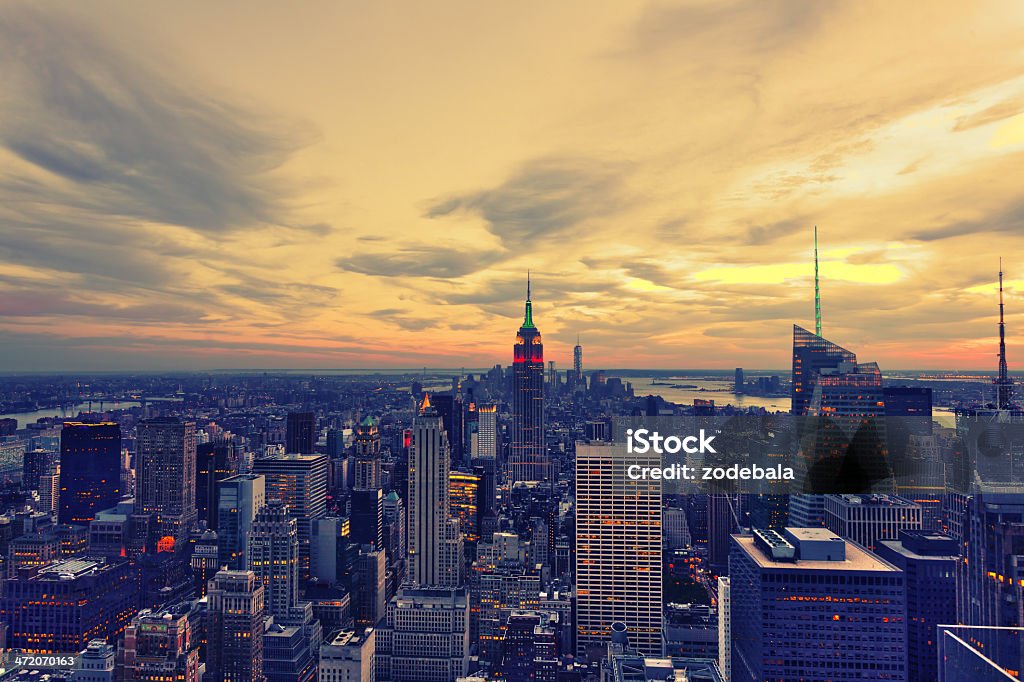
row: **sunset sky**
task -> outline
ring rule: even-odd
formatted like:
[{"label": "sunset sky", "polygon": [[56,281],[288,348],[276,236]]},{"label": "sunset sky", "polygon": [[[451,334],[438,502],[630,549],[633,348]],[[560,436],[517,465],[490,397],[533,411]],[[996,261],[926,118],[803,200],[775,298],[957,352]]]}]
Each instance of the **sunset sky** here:
[{"label": "sunset sky", "polygon": [[92,2],[1,4],[0,22],[0,370],[421,367],[478,367],[510,363],[529,268],[533,274],[534,319],[544,338],[547,358],[566,368],[578,333],[590,367],[788,367],[792,323],[813,327],[812,229],[819,225],[824,335],[886,368],[996,369],[997,259],[1004,258],[1010,369],[1024,365],[1024,3],[860,2],[216,2]]}]

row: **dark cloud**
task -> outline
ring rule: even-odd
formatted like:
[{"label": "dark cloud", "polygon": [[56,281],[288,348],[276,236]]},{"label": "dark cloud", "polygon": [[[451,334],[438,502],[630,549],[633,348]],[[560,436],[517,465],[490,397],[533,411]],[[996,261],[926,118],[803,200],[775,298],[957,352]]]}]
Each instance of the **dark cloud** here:
[{"label": "dark cloud", "polygon": [[1000,211],[996,211],[984,220],[960,220],[911,233],[910,239],[929,242],[952,238],[987,233],[1009,233],[1015,235],[1024,234],[1024,201],[1017,201]]},{"label": "dark cloud", "polygon": [[[6,46],[0,57],[0,73],[6,90],[0,122],[0,143],[29,166],[49,173],[47,181],[23,181],[8,170],[0,187],[0,197],[7,201],[10,190],[19,189],[19,202],[85,208],[117,220],[179,225],[214,234],[270,223],[287,223],[286,193],[267,176],[314,136],[309,127],[294,121],[275,120],[253,109],[227,101],[222,95],[197,86],[194,78],[185,86],[135,55],[122,53],[86,29],[26,5],[8,4],[0,12],[0,42]],[[313,232],[323,232],[322,226],[312,226]]]},{"label": "dark cloud", "polygon": [[625,208],[630,202],[624,189],[628,165],[591,159],[545,158],[527,162],[501,184],[494,188],[450,197],[436,202],[426,211],[426,217],[438,219],[460,212],[478,213],[488,224],[488,228],[510,249],[531,245],[537,240],[551,241],[562,235],[575,232],[589,219],[609,216]]},{"label": "dark cloud", "polygon": [[487,268],[500,258],[500,254],[493,252],[466,252],[453,249],[423,246],[404,248],[393,252],[357,255],[338,259],[335,264],[342,270],[373,276],[392,277],[416,277],[453,278],[463,276]]}]

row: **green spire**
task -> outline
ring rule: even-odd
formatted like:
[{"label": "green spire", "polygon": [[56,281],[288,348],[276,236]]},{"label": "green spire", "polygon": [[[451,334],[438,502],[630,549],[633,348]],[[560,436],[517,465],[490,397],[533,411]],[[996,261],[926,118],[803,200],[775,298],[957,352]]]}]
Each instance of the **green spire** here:
[{"label": "green spire", "polygon": [[816,335],[820,337],[822,333],[820,298],[818,266],[818,251],[817,228],[815,224],[814,229],[814,245],[815,289],[815,321]]},{"label": "green spire", "polygon": [[530,275],[528,270],[527,295],[525,305],[525,313],[524,322],[522,326],[524,328],[535,328],[532,318],[532,306],[530,290]]}]

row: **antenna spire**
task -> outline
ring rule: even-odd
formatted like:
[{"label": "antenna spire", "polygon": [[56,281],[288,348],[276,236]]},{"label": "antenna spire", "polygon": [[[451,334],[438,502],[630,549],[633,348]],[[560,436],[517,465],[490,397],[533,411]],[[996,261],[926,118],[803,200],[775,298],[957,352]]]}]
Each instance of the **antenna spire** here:
[{"label": "antenna spire", "polygon": [[999,409],[1010,409],[1012,400],[1012,381],[1008,375],[1006,355],[1004,309],[1003,278],[1002,260],[1000,256],[999,273],[999,356],[996,403]]},{"label": "antenna spire", "polygon": [[526,328],[534,328],[535,326],[532,319],[531,284],[530,277],[530,273],[528,270],[527,294],[525,304],[525,313],[523,327]]},{"label": "antenna spire", "polygon": [[816,335],[820,337],[822,333],[820,298],[819,275],[817,227],[815,224],[814,229],[814,274],[815,296],[815,325]]}]

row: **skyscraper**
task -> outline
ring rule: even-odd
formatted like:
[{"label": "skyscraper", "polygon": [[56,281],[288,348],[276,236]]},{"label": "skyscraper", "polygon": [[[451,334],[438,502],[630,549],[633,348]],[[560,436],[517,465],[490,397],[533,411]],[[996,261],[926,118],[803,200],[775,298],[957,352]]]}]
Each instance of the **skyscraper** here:
[{"label": "skyscraper", "polygon": [[256,474],[241,474],[224,479],[218,483],[218,541],[220,565],[236,570],[244,570],[246,565],[245,556],[247,537],[257,513],[266,503],[265,476]]},{"label": "skyscraper", "polygon": [[65,422],[61,430],[60,483],[58,522],[62,524],[77,524],[86,525],[95,518],[97,512],[116,506],[122,494],[121,481],[121,430],[119,424],[112,422],[89,423]]},{"label": "skyscraper", "polygon": [[444,430],[441,418],[426,395],[413,426],[413,438],[409,466],[408,516],[409,520],[408,550],[409,554],[409,583],[419,587],[455,587],[461,584],[462,543],[458,520],[451,517],[450,509],[450,459],[447,435]]},{"label": "skyscraper", "polygon": [[550,476],[545,443],[544,406],[544,367],[542,338],[533,321],[529,279],[528,280],[525,316],[516,339],[512,372],[512,407],[513,417],[509,463],[509,477],[511,481],[544,481]]},{"label": "skyscraper", "polygon": [[584,384],[583,349],[577,335],[577,342],[574,347],[573,356],[574,362],[573,366],[574,378],[574,384]]},{"label": "skyscraper", "polygon": [[1015,627],[1024,626],[1024,496],[1014,492],[985,492],[968,499],[963,542],[966,550],[958,566],[958,622],[965,625]]},{"label": "skyscraper", "polygon": [[494,404],[482,405],[477,406],[478,424],[475,439],[476,446],[472,453],[473,458],[496,458],[498,453],[497,444],[498,429],[497,424],[497,408]]},{"label": "skyscraper", "polygon": [[219,682],[263,682],[264,585],[252,571],[221,570],[212,580],[207,594],[209,607],[208,628],[207,673],[203,678]]},{"label": "skyscraper", "polygon": [[196,445],[196,504],[198,520],[205,523],[209,529],[216,530],[218,520],[217,483],[232,474],[232,452],[233,444],[228,441],[221,440],[216,442],[200,443]]},{"label": "skyscraper", "polygon": [[355,467],[353,490],[372,490],[381,488],[381,445],[379,428],[375,420],[371,417],[367,417],[357,426],[354,443]]},{"label": "skyscraper", "polygon": [[258,511],[249,533],[246,555],[248,569],[264,584],[264,606],[266,615],[288,618],[292,615],[292,609],[297,606],[299,593],[299,546],[296,520],[289,513],[287,507],[277,500],[272,500]]},{"label": "skyscraper", "polygon": [[798,416],[807,415],[819,374],[826,368],[836,368],[842,363],[856,363],[856,355],[842,347],[795,324],[793,330],[792,378],[792,397],[791,414]]},{"label": "skyscraper", "polygon": [[876,552],[879,556],[903,571],[905,575],[906,603],[908,682],[932,682],[938,679],[936,626],[956,622],[956,565],[959,560],[956,542],[950,537],[927,531],[901,530],[897,540],[880,540]]},{"label": "skyscraper", "polygon": [[732,650],[731,662],[732,682],[761,682],[765,680],[830,680],[837,682],[868,679],[906,680],[906,629],[904,621],[904,575],[899,569],[824,529],[787,528],[784,536],[776,532],[755,530],[752,536],[734,535],[730,564],[729,598],[732,613],[731,624]]},{"label": "skyscraper", "polygon": [[623,443],[580,443],[576,445],[576,501],[577,647],[578,655],[596,660],[604,653],[613,621],[625,623],[629,630],[634,647],[644,654],[659,655],[661,651],[662,611],[662,514],[660,480],[630,479],[626,472],[631,465],[660,467],[660,455],[628,453]]},{"label": "skyscraper", "polygon": [[305,454],[311,454],[315,452],[314,447],[317,439],[315,426],[316,422],[315,414],[311,412],[289,412],[286,421],[286,453]]},{"label": "skyscraper", "polygon": [[196,498],[196,436],[195,423],[174,418],[161,418],[141,421],[137,429],[138,449],[136,473],[135,514],[148,515],[152,518],[151,528],[161,540],[171,539],[170,546],[180,549],[186,545],[189,533],[196,527],[197,519]]},{"label": "skyscraper", "polygon": [[844,539],[850,540],[871,551],[875,551],[880,540],[895,540],[903,530],[920,530],[922,526],[922,510],[919,505],[896,496],[886,495],[831,494],[824,497],[825,526]]},{"label": "skyscraper", "polygon": [[325,455],[303,454],[277,454],[257,459],[253,464],[253,473],[264,475],[266,480],[266,501],[276,500],[282,502],[297,520],[300,552],[300,574],[304,580],[309,574],[310,541],[312,520],[325,515],[326,511],[329,460]]}]

